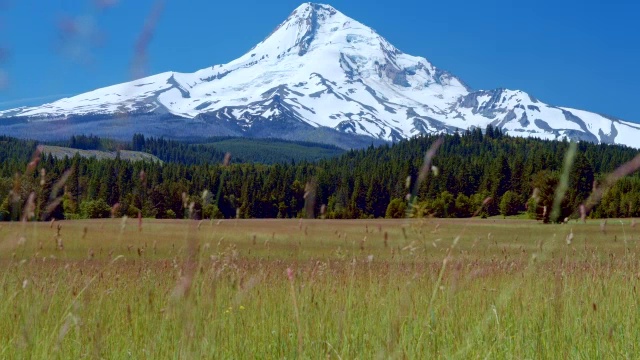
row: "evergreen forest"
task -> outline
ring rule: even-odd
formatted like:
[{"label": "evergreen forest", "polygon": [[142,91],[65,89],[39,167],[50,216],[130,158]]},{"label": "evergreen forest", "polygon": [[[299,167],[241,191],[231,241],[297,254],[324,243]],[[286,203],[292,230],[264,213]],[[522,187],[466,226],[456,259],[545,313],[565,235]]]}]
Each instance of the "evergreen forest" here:
[{"label": "evergreen forest", "polygon": [[[325,150],[332,152],[311,160],[301,160],[289,157],[278,159],[278,152],[272,152],[268,159],[251,159],[247,162],[231,153],[232,162],[220,146],[184,143],[135,135],[129,145],[92,137],[75,137],[63,145],[86,149],[123,148],[152,153],[164,162],[131,161],[75,157],[59,159],[47,154],[40,154],[37,142],[0,136],[0,221],[30,218],[39,220],[118,217],[185,218],[293,218],[297,217],[362,218],[403,217],[408,213],[414,216],[455,217],[522,216],[549,222],[556,190],[560,182],[565,156],[571,144],[566,141],[552,141],[508,136],[490,126],[485,131],[477,129],[442,137],[443,141],[433,158],[428,172],[418,181],[426,153],[440,137],[422,136],[392,144],[344,152],[338,149],[316,144],[291,143],[287,149],[311,152]],[[567,190],[560,206],[560,220],[580,218],[579,208],[596,188],[605,183],[606,175],[638,155],[638,150],[627,147],[580,142],[570,167]],[[588,215],[594,218],[640,217],[640,175],[633,173],[608,186],[601,199]],[[267,153],[258,146],[278,147],[266,140],[254,143],[248,140],[223,139],[244,152],[245,158]],[[408,201],[412,192],[416,201]]]}]

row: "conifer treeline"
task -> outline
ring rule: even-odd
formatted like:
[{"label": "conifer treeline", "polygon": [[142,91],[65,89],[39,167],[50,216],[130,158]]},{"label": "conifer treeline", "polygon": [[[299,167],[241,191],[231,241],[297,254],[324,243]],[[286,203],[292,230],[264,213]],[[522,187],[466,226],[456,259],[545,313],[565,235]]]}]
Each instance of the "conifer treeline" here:
[{"label": "conifer treeline", "polygon": [[229,137],[217,137],[205,139],[193,139],[194,142],[171,140],[163,138],[146,137],[141,134],[134,134],[130,143],[101,138],[91,135],[83,135],[71,136],[69,140],[53,142],[48,144],[76,149],[109,151],[128,150],[148,153],[153,155],[165,162],[175,162],[187,165],[194,165],[209,164],[223,161],[227,152],[232,152],[234,163],[252,162],[272,164],[290,161],[318,160],[338,156],[345,151],[334,146],[300,141],[289,141],[277,139],[260,139]]},{"label": "conifer treeline", "polygon": [[[17,220],[26,212],[38,219],[122,216],[137,216],[139,212],[145,217],[180,218],[189,216],[189,207],[198,218],[284,218],[321,215],[331,218],[397,217],[405,215],[407,186],[416,180],[424,155],[437,137],[420,137],[395,144],[348,152],[340,157],[315,162],[284,163],[275,165],[206,163],[197,165],[174,163],[130,162],[119,159],[100,160],[77,157],[57,160],[49,156],[27,166],[36,147],[35,143],[0,137],[0,218]],[[546,141],[505,136],[498,130],[488,127],[484,133],[478,130],[447,136],[433,161],[433,169],[418,189],[417,215],[445,217],[468,217],[481,207],[483,216],[519,214],[526,211],[532,217],[547,221],[568,142]],[[626,147],[580,143],[569,181],[569,189],[562,205],[561,219],[577,215],[576,211],[602,177],[638,154],[637,150]],[[623,179],[607,192],[591,215],[595,217],[640,217],[640,177],[636,174]],[[64,175],[68,176],[63,187],[57,189],[55,185]],[[488,197],[493,200],[482,205]]]}]

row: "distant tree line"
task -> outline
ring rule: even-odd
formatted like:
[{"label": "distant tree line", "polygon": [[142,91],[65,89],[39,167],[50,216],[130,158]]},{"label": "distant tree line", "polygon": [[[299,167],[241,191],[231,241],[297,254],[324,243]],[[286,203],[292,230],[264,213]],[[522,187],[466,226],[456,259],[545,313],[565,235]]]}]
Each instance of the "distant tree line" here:
[{"label": "distant tree line", "polygon": [[162,138],[146,137],[142,134],[134,134],[130,142],[119,141],[101,138],[93,135],[75,135],[64,141],[51,142],[47,144],[77,149],[109,151],[128,150],[148,153],[153,155],[165,162],[175,162],[187,165],[197,165],[221,162],[229,151],[233,154],[232,161],[236,163],[251,162],[270,164],[282,162],[297,161],[315,161],[339,155],[346,151],[331,145],[312,143],[301,141],[288,141],[277,139],[258,139],[231,137],[217,137],[202,139],[195,139],[180,141]]},{"label": "distant tree line", "polygon": [[[0,220],[17,220],[25,216],[37,219],[90,218],[128,215],[161,218],[289,218],[296,217],[359,218],[404,217],[408,210],[407,194],[414,188],[426,152],[437,137],[423,136],[390,145],[350,151],[340,156],[315,162],[301,161],[272,164],[242,163],[223,164],[222,152],[205,161],[195,160],[199,154],[189,152],[189,145],[161,139],[147,139],[138,135],[131,145],[133,149],[158,153],[171,151],[160,158],[169,159],[166,163],[142,162],[75,157],[57,160],[50,156],[43,156],[39,161],[33,158],[37,143],[0,136]],[[433,161],[433,168],[417,187],[417,200],[410,212],[416,216],[459,217],[527,214],[531,218],[548,221],[568,143],[506,136],[498,129],[489,127],[483,132],[477,129],[446,136]],[[561,205],[560,219],[578,217],[578,207],[603,180],[603,176],[637,155],[638,151],[628,147],[580,143],[570,173],[568,190]],[[635,174],[623,178],[607,191],[589,216],[596,217],[640,217],[640,176]]]},{"label": "distant tree line", "polygon": [[276,139],[260,139],[223,137],[206,139],[196,143],[183,142],[161,138],[146,137],[141,134],[134,134],[132,141],[131,150],[145,152],[152,154],[166,162],[175,162],[187,165],[198,165],[222,162],[228,152],[232,154],[232,162],[237,163],[258,163],[269,164],[294,161],[314,161],[343,154],[344,150],[328,145],[294,141],[287,141]]}]

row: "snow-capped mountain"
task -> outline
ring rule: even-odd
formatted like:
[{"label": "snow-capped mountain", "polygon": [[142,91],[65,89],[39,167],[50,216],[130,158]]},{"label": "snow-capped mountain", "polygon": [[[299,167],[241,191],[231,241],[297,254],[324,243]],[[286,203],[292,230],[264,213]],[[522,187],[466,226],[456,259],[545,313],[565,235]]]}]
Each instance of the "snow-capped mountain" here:
[{"label": "snow-capped mountain", "polygon": [[299,7],[265,39],[243,56],[225,65],[217,65],[191,73],[168,72],[100,89],[40,106],[0,111],[0,133],[41,138],[59,138],[79,133],[116,137],[127,137],[136,132],[165,137],[203,137],[225,135],[271,137],[332,143],[345,147],[363,146],[372,142],[394,141],[420,134],[444,133],[492,124],[515,136],[533,136],[546,139],[568,138],[601,143],[613,143],[640,147],[640,125],[584,111],[548,105],[521,91],[505,89],[474,91],[453,75],[436,67],[425,58],[404,54],[370,28],[344,15],[329,5],[306,3]]}]

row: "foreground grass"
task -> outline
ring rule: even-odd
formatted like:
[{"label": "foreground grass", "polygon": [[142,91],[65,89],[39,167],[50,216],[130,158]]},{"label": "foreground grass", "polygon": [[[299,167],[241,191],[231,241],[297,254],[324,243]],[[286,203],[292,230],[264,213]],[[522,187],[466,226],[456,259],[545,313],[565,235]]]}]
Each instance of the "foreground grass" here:
[{"label": "foreground grass", "polygon": [[0,225],[0,321],[0,358],[391,358],[638,358],[640,340],[639,261],[640,229],[619,221],[543,226],[527,220],[464,220],[388,221],[331,221],[263,220],[208,222],[182,221],[145,221],[140,229],[136,221],[110,220]]}]

